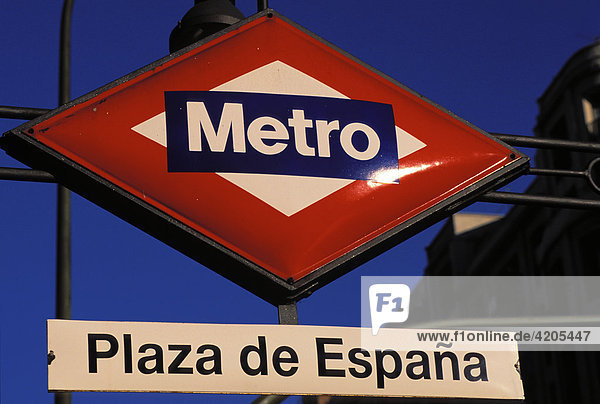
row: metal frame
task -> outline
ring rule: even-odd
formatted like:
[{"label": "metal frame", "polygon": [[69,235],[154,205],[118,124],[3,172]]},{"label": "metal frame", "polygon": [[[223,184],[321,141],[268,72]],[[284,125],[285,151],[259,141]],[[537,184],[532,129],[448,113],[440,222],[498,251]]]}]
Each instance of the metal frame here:
[{"label": "metal frame", "polygon": [[[528,167],[527,157],[519,158],[493,174],[405,222],[334,260],[295,282],[280,278],[199,232],[167,215],[155,207],[119,188],[105,179],[59,154],[27,134],[33,126],[67,109],[86,101],[107,90],[161,65],[219,36],[235,30],[241,25],[263,17],[271,18],[276,16],[379,75],[407,90],[412,91],[319,37],[270,9],[266,9],[231,27],[136,71],[103,87],[8,132],[0,139],[0,146],[12,156],[34,168],[48,171],[62,184],[213,270],[274,305],[278,305],[296,301],[308,296],[314,291],[460,209],[488,191],[495,189],[524,173]],[[522,155],[515,150],[508,148],[517,155]]]}]

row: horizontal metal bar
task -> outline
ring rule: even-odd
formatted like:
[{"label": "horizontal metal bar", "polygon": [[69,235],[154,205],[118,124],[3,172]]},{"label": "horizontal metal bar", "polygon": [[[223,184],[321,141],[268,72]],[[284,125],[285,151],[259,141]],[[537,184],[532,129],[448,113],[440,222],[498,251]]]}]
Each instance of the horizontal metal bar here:
[{"label": "horizontal metal bar", "polygon": [[47,172],[39,170],[23,169],[18,168],[0,167],[0,180],[27,181],[38,182],[55,183],[56,181],[55,177],[51,174]]},{"label": "horizontal metal bar", "polygon": [[600,143],[565,140],[525,136],[496,133],[489,133],[498,139],[505,142],[510,145],[515,146],[551,149],[558,149],[576,151],[595,153],[600,153]]},{"label": "horizontal metal bar", "polygon": [[530,168],[526,174],[535,175],[556,176],[577,177],[581,177],[585,178],[589,175],[584,171],[567,170],[557,169],[535,168]]},{"label": "horizontal metal bar", "polygon": [[0,118],[17,119],[23,119],[28,120],[33,119],[46,113],[50,111],[50,109],[34,108],[25,107],[9,106],[4,106],[0,105]]},{"label": "horizontal metal bar", "polygon": [[600,200],[593,200],[573,198],[536,195],[523,194],[506,192],[488,192],[477,199],[481,202],[502,203],[528,205],[562,208],[585,209],[600,210]]}]

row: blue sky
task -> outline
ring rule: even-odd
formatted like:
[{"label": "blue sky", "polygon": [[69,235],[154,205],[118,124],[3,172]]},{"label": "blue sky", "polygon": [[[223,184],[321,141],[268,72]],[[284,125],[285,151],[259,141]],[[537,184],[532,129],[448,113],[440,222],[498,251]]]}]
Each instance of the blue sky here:
[{"label": "blue sky", "polygon": [[[556,1],[552,0],[363,1],[353,0],[270,0],[273,9],[486,131],[531,135],[537,111],[536,101],[570,55],[600,36],[600,4],[595,0]],[[221,323],[277,323],[277,309],[75,194],[72,198],[73,264],[73,319]],[[0,402],[50,403],[54,399],[46,390],[46,363],[45,320],[54,317],[54,279],[55,185],[2,181],[0,191]],[[72,98],[77,97],[168,54],[169,32],[192,4],[191,0],[140,0],[126,1],[105,0],[101,1],[76,1],[73,20]],[[61,1],[3,1],[0,6],[0,30],[2,57],[0,68],[0,104],[52,108],[57,104],[58,42]],[[420,274],[426,264],[425,248],[439,229],[439,224],[423,232],[313,294],[298,305],[300,324],[359,326],[360,322],[360,276]],[[170,394],[75,393],[73,403],[251,402],[252,396],[205,396]],[[468,211],[505,212],[504,206],[475,204]],[[238,6],[246,16],[255,12],[255,0],[237,0]],[[21,167],[20,163],[0,152],[0,166]],[[19,125],[19,121],[0,119],[1,132]],[[523,182],[507,188],[522,191]]]}]

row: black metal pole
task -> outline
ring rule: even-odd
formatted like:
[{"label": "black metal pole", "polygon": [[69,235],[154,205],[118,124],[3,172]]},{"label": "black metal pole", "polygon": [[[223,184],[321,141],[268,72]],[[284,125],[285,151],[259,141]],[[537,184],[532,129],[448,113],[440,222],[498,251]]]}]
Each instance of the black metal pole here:
[{"label": "black metal pole", "polygon": [[[57,274],[56,279],[56,319],[71,319],[71,225],[70,192],[64,187],[58,184],[57,191],[57,240],[56,248],[57,252],[56,261]],[[59,106],[67,103],[70,99],[71,24],[74,0],[64,0],[61,19],[59,57]],[[55,404],[71,404],[71,393],[55,393]]]},{"label": "black metal pole", "polygon": [[257,6],[258,12],[262,11],[268,8],[269,8],[268,1],[269,0],[257,0]]}]

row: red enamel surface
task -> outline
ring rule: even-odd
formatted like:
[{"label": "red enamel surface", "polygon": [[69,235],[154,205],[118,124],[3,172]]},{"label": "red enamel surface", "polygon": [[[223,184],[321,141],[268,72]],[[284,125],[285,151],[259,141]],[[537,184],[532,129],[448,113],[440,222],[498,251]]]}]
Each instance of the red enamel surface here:
[{"label": "red enamel surface", "polygon": [[[452,116],[276,17],[260,18],[236,30],[49,119],[37,125],[33,136],[43,143],[129,192],[281,277],[298,279],[369,240],[398,225],[491,174],[510,162],[510,151]],[[164,91],[186,90],[193,91],[208,90],[276,60],[280,60],[337,90],[351,98],[392,104],[397,125],[428,145],[400,161],[400,169],[406,173],[397,184],[376,184],[358,180],[289,217],[217,175],[202,173],[167,173],[166,148],[134,132],[130,128],[164,111]]]}]

